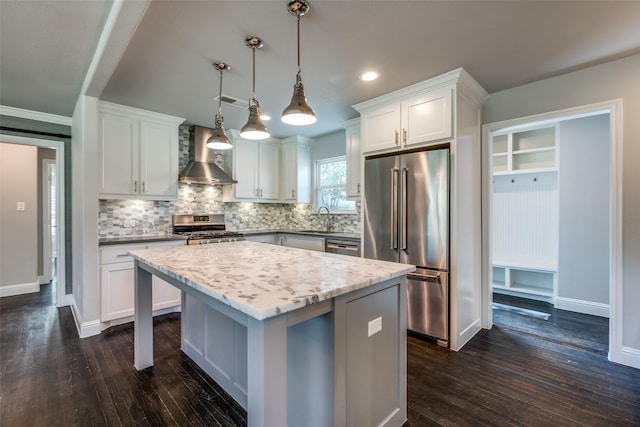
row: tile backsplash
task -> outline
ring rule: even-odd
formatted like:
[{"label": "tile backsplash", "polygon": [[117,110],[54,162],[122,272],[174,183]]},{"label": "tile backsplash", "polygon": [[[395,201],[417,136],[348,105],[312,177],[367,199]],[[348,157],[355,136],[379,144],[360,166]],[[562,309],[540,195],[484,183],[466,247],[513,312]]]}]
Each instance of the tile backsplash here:
[{"label": "tile backsplash", "polygon": [[[179,183],[178,188],[178,200],[171,201],[123,200],[99,200],[98,221],[99,238],[146,234],[170,233],[172,228],[172,214],[177,213],[225,213],[226,228],[233,230],[266,229],[275,228],[324,229],[326,218],[324,214],[317,216],[310,204],[254,203],[247,202],[223,203],[223,191],[221,186]],[[359,232],[361,203],[357,202],[357,214],[331,215],[334,231]],[[188,163],[189,138],[190,126],[179,126],[179,168],[181,169]]]}]

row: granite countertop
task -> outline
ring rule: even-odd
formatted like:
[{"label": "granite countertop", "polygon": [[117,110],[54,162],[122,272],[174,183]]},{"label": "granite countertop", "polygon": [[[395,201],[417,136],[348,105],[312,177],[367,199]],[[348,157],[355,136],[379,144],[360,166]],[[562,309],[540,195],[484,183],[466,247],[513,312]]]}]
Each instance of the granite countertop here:
[{"label": "granite countertop", "polygon": [[257,229],[253,230],[237,230],[247,236],[265,234],[277,233],[298,234],[330,238],[332,237],[353,240],[360,240],[360,233],[344,232],[327,232],[320,230],[314,230],[312,231],[308,230],[286,229]]},{"label": "granite countertop", "polygon": [[116,244],[137,243],[154,242],[159,241],[178,240],[186,241],[187,237],[174,234],[162,233],[164,234],[137,235],[123,236],[100,238],[99,241],[99,246],[106,245]]},{"label": "granite countertop", "polygon": [[256,319],[261,320],[319,302],[396,277],[404,275],[415,270],[413,265],[346,256],[246,241],[238,242],[135,250],[130,252],[133,257],[227,305]]}]

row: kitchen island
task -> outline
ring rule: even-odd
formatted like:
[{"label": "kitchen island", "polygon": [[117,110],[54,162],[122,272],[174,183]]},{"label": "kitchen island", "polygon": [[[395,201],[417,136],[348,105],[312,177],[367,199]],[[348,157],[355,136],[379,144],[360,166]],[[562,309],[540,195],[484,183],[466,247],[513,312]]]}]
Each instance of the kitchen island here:
[{"label": "kitchen island", "polygon": [[247,410],[249,426],[326,425],[376,425],[401,426],[406,418],[406,274],[414,270],[414,266],[249,242],[233,242],[217,244],[140,250],[131,252],[136,264],[134,344],[136,369],[153,366],[153,326],[151,312],[151,276],[155,275],[183,290],[182,329],[182,349]]}]

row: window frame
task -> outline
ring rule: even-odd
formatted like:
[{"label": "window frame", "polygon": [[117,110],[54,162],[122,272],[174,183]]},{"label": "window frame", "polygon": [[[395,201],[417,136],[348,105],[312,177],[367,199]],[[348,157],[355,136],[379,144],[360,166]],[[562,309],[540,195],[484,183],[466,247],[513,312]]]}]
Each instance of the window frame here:
[{"label": "window frame", "polygon": [[[314,172],[315,176],[314,197],[314,210],[313,214],[317,214],[317,210],[324,205],[320,204],[321,197],[320,196],[321,189],[344,188],[345,192],[345,201],[349,203],[353,203],[354,209],[352,210],[330,210],[331,214],[357,214],[357,209],[356,202],[346,197],[347,183],[346,170],[347,164],[346,159],[346,155],[342,155],[333,157],[315,160],[315,165]],[[330,163],[341,162],[342,160],[345,164],[345,179],[344,184],[320,185],[320,176],[321,174],[320,169],[322,165]]]}]

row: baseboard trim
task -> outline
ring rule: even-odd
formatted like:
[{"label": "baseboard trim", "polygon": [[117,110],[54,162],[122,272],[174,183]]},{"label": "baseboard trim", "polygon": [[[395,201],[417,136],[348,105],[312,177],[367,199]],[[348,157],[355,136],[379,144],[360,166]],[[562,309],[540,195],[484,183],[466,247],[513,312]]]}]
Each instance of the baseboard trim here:
[{"label": "baseboard trim", "polygon": [[0,297],[6,297],[25,294],[32,293],[36,293],[40,291],[40,286],[38,282],[34,282],[32,283],[27,283],[10,285],[6,285],[0,286]]},{"label": "baseboard trim", "polygon": [[617,353],[619,357],[615,360],[611,358],[611,350],[609,353],[609,360],[621,364],[635,368],[640,369],[640,349],[637,349],[623,346],[619,352]]},{"label": "baseboard trim", "polygon": [[481,330],[481,319],[479,318],[463,330],[458,336],[456,342],[450,341],[450,349],[454,351],[458,351]]},{"label": "baseboard trim", "polygon": [[79,311],[77,307],[74,298],[71,306],[72,312],[79,336],[81,338],[86,338],[92,336],[99,335],[101,332],[101,323],[99,319],[93,321],[87,322],[83,322]]},{"label": "baseboard trim", "polygon": [[602,317],[609,318],[610,316],[610,305],[608,304],[562,297],[558,296],[556,299],[555,308],[565,310]]}]

